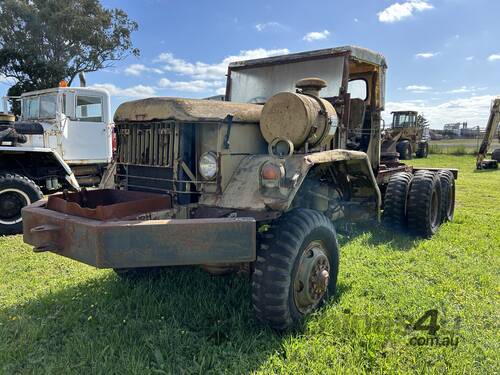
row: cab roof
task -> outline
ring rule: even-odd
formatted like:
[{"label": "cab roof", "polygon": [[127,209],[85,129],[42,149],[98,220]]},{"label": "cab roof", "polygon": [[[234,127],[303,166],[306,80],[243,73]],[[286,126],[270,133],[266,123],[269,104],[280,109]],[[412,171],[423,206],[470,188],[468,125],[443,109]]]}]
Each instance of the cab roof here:
[{"label": "cab roof", "polygon": [[87,87],[55,87],[57,88],[52,88],[40,90],[32,91],[21,94],[21,98],[39,95],[52,93],[67,92],[84,92],[90,94],[97,94],[106,96],[110,96],[109,95],[108,91],[104,89]]},{"label": "cab roof", "polygon": [[271,65],[283,63],[321,58],[332,56],[349,55],[350,58],[358,61],[387,68],[387,64],[383,55],[365,48],[354,46],[343,46],[341,47],[331,48],[276,56],[264,58],[233,62],[229,64],[229,69],[235,69],[233,70],[249,67],[254,67],[264,65]]},{"label": "cab roof", "polygon": [[418,114],[418,112],[417,111],[413,111],[409,110],[411,111],[394,111],[390,113],[392,114]]}]

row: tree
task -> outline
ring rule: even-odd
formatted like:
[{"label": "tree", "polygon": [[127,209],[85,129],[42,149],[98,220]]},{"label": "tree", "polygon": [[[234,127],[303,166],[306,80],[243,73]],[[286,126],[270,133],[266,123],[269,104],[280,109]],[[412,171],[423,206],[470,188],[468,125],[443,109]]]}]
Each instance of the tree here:
[{"label": "tree", "polygon": [[108,67],[116,61],[125,58],[128,54],[138,55],[140,51],[132,46],[131,34],[138,28],[137,23],[130,20],[125,12],[119,9],[104,9],[98,0],[0,0],[0,75],[14,79],[16,83],[9,89],[8,94],[14,96],[27,91],[56,87],[62,79],[67,81],[69,86],[80,72],[91,72]]},{"label": "tree", "polygon": [[424,128],[429,127],[429,121],[425,118],[424,114],[419,114],[417,117],[416,123],[417,127]]}]

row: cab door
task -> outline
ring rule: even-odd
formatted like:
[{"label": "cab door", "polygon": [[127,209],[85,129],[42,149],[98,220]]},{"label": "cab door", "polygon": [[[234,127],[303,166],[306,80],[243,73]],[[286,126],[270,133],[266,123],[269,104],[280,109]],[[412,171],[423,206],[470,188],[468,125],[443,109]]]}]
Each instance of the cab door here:
[{"label": "cab door", "polygon": [[111,159],[112,154],[111,143],[111,129],[109,115],[109,98],[104,94],[96,92],[81,92],[77,91],[66,94],[63,100],[66,114],[61,121],[63,129],[63,159],[70,164],[79,164],[108,163]]}]

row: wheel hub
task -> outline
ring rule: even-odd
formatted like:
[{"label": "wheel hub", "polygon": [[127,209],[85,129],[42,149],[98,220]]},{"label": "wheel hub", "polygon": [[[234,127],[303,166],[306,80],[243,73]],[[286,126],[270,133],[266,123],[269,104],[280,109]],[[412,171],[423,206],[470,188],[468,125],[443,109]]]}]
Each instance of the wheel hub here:
[{"label": "wheel hub", "polygon": [[306,248],[301,257],[295,278],[294,285],[294,297],[295,303],[299,311],[306,313],[315,308],[328,290],[330,275],[330,265],[326,249],[323,243],[319,241],[312,241]]}]

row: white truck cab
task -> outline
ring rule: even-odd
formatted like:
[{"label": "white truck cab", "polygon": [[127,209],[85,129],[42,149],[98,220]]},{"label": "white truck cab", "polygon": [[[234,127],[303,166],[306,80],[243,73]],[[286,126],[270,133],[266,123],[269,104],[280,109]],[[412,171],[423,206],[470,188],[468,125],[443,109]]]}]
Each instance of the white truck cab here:
[{"label": "white truck cab", "polygon": [[[113,143],[114,137],[109,94],[106,90],[83,87],[59,87],[50,89],[27,92],[16,98],[4,98],[4,113],[0,113],[0,235],[19,232],[22,228],[21,217],[21,208],[39,199],[46,193],[65,188],[79,190],[81,186],[95,186],[99,184],[113,156]],[[7,114],[7,99],[19,100],[21,104],[21,115],[17,120],[11,115]]]},{"label": "white truck cab", "polygon": [[110,98],[108,92],[100,89],[61,87],[60,88],[50,89],[25,93],[20,96],[22,112],[20,120],[24,122],[38,122],[44,127],[44,135],[30,135],[26,146],[50,148],[58,153],[68,165],[108,164],[112,157],[112,124],[110,112]]}]

